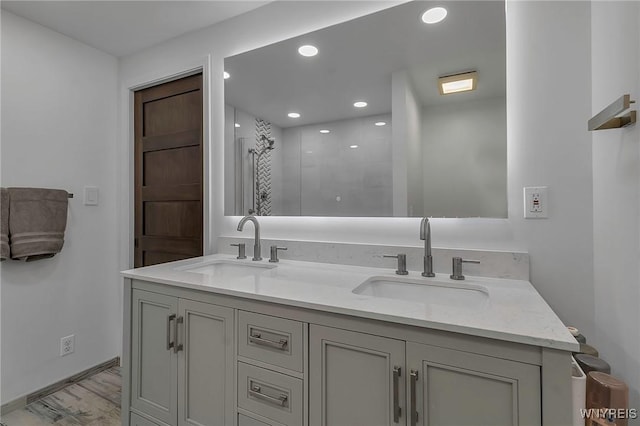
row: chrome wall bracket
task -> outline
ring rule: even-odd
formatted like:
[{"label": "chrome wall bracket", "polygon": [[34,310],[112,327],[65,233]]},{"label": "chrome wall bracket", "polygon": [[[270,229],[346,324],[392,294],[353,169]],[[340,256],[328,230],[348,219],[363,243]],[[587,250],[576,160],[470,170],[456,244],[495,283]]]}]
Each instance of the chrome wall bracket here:
[{"label": "chrome wall bracket", "polygon": [[627,110],[635,101],[630,99],[630,94],[625,94],[594,116],[588,121],[588,131],[611,129],[625,127],[634,124],[637,120],[637,112],[634,110],[630,111],[626,114],[618,117],[617,115]]}]

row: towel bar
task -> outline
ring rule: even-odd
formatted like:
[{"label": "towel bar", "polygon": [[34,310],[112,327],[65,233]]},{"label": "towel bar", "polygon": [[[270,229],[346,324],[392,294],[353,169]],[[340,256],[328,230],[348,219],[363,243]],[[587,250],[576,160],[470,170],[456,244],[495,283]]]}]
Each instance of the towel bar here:
[{"label": "towel bar", "polygon": [[637,114],[635,110],[630,111],[628,114],[617,118],[616,115],[630,108],[631,103],[632,105],[636,101],[631,100],[629,94],[625,94],[604,109],[588,121],[588,129],[589,131],[619,128],[627,126],[635,123]]}]

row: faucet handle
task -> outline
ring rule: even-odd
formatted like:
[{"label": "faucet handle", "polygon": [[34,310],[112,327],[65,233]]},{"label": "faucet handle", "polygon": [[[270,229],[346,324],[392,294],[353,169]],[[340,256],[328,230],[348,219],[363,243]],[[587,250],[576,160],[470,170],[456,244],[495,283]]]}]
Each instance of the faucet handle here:
[{"label": "faucet handle", "polygon": [[473,263],[477,264],[482,263],[478,260],[463,259],[460,257],[452,257],[452,273],[450,276],[451,279],[458,280],[464,280],[465,276],[462,273],[462,263]]},{"label": "faucet handle", "polygon": [[278,255],[278,250],[287,250],[287,248],[285,247],[278,247],[277,245],[273,245],[271,246],[270,247],[270,257],[269,262],[275,263],[279,262]]},{"label": "faucet handle", "polygon": [[246,247],[245,243],[238,243],[236,244],[230,244],[230,246],[237,246],[238,248],[238,254],[237,259],[246,259],[245,249]]},{"label": "faucet handle", "polygon": [[407,275],[408,273],[407,269],[406,268],[406,254],[402,253],[395,255],[383,255],[384,258],[397,258],[398,262],[397,270],[395,272],[396,274],[401,275]]}]

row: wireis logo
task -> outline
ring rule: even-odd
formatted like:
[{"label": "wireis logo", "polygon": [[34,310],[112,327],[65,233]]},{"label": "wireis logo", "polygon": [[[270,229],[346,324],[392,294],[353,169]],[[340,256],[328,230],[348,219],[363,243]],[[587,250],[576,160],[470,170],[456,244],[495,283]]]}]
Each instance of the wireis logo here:
[{"label": "wireis logo", "polygon": [[[634,408],[628,409],[602,408],[591,408],[589,409],[580,409],[581,418],[593,420],[597,424],[610,424],[614,422],[618,419],[638,419],[638,410]],[[604,420],[608,423],[603,423],[602,420]]]}]

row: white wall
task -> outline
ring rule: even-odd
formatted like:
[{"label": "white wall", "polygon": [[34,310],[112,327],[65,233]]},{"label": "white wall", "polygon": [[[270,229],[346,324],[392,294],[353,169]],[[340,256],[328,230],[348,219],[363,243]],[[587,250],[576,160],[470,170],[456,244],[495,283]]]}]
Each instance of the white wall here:
[{"label": "white wall", "polygon": [[[591,139],[586,122],[590,115],[591,96],[590,3],[578,1],[514,1],[507,2],[507,90],[508,198],[509,220],[517,239],[530,254],[532,283],[565,323],[582,329],[587,336],[594,335],[593,314],[594,305],[593,284],[593,236]],[[523,219],[523,186],[549,186],[549,219]]]},{"label": "white wall", "polygon": [[[2,101],[2,186],[29,186],[59,188],[75,193],[70,201],[65,244],[62,252],[50,259],[27,263],[6,260],[1,266],[2,364],[2,404],[118,355],[121,337],[121,292],[119,288],[117,253],[117,143],[117,59],[2,10]],[[83,206],[82,191],[85,185],[99,187],[100,205]],[[59,357],[59,338],[75,333],[75,354]]]},{"label": "white wall", "polygon": [[[591,102],[590,4],[583,2],[540,2],[510,1],[507,9],[508,81],[508,187],[509,219],[437,219],[432,222],[434,246],[446,247],[515,250],[527,250],[531,255],[531,277],[534,285],[565,322],[582,328],[587,335],[593,335],[593,272],[590,266],[593,261],[592,177],[590,136],[585,130]],[[159,78],[210,56],[212,67],[211,91],[212,101],[211,119],[214,143],[212,147],[212,238],[209,251],[214,251],[216,235],[238,235],[236,229],[238,217],[223,217],[222,155],[223,125],[223,58],[307,32],[388,6],[380,2],[276,2],[210,28],[178,38],[124,59],[121,63],[122,81]],[[419,218],[280,218],[272,217],[262,219],[262,235],[266,238],[418,245]],[[526,185],[548,185],[550,189],[550,218],[546,220],[522,220],[522,187]],[[129,199],[126,189],[130,177],[123,174],[123,199]],[[126,100],[123,96],[123,116],[127,117]]]},{"label": "white wall", "polygon": [[[595,332],[593,343],[600,351],[600,356],[611,364],[613,375],[624,379],[630,387],[630,407],[640,408],[640,277],[640,125],[622,129],[593,132],[593,180],[594,244]],[[592,71],[593,75],[591,112],[595,114],[623,94],[628,93],[638,102],[640,95],[640,4],[636,2],[593,2],[592,7]]]},{"label": "white wall", "polygon": [[422,168],[424,175],[424,211],[429,215],[437,217],[507,217],[507,164],[506,105],[505,98],[501,97],[436,106],[423,107],[422,120]]}]

